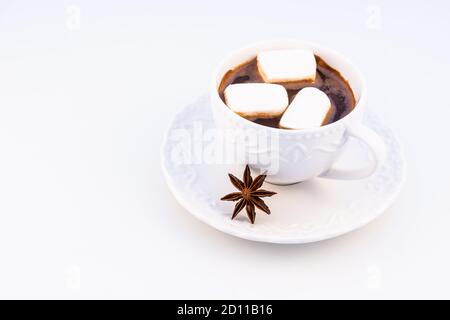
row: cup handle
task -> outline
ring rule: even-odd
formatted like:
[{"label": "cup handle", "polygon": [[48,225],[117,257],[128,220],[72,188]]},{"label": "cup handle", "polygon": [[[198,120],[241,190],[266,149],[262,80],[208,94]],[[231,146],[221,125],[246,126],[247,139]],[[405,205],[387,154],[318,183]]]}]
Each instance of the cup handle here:
[{"label": "cup handle", "polygon": [[320,175],[320,177],[333,179],[346,180],[353,180],[365,178],[371,176],[381,165],[384,161],[386,156],[386,150],[384,142],[379,135],[369,128],[361,124],[357,123],[347,128],[347,135],[363,142],[371,152],[372,158],[364,168],[352,170],[350,169],[340,169],[332,168]]}]

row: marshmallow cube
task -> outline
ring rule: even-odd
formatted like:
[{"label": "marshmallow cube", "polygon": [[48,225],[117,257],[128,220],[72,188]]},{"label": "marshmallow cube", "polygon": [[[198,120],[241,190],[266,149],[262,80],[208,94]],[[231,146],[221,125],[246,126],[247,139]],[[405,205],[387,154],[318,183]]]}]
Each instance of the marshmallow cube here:
[{"label": "marshmallow cube", "polygon": [[332,109],[330,100],[324,92],[314,87],[306,87],[299,91],[283,115],[280,120],[280,127],[290,129],[301,129],[315,127],[320,127],[328,118]]},{"label": "marshmallow cube", "polygon": [[272,83],[278,83],[300,81],[314,82],[316,75],[316,62],[314,54],[311,51],[302,49],[292,49],[290,50],[276,50],[260,52],[257,56],[257,61],[258,69],[265,82]]},{"label": "marshmallow cube", "polygon": [[272,118],[281,116],[287,107],[289,103],[287,92],[283,86],[275,84],[259,83],[242,83],[229,85],[224,92],[226,105],[234,112],[248,119],[261,118]]}]

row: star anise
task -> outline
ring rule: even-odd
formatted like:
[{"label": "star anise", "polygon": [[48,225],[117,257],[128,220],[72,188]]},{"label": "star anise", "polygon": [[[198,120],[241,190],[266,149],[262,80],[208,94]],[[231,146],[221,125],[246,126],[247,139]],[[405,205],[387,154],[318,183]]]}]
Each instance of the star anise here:
[{"label": "star anise", "polygon": [[261,198],[264,197],[269,197],[277,193],[274,192],[260,189],[266,177],[264,174],[257,176],[253,181],[250,170],[248,165],[247,165],[244,172],[242,181],[233,175],[229,173],[230,182],[240,191],[228,194],[221,198],[221,200],[228,201],[238,201],[235,206],[232,216],[233,220],[244,207],[246,208],[247,215],[253,225],[255,221],[255,206],[269,215],[271,213],[268,207]]}]

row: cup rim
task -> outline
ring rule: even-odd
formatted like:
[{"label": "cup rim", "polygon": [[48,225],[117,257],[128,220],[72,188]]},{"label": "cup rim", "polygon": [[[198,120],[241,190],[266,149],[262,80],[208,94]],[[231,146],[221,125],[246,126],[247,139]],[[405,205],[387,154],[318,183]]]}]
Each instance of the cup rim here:
[{"label": "cup rim", "polygon": [[[337,51],[328,47],[313,42],[291,39],[273,39],[256,42],[239,48],[226,55],[220,62],[214,70],[211,88],[215,99],[219,100],[222,107],[233,117],[234,117],[246,125],[260,129],[266,129],[272,131],[290,134],[307,133],[332,129],[351,119],[366,103],[367,95],[367,87],[365,79],[358,67],[357,67],[348,59],[344,55]],[[250,49],[264,45],[275,43],[284,43],[282,42],[312,47],[318,51],[326,51],[336,57],[346,65],[348,69],[352,70],[361,86],[359,98],[354,107],[346,116],[332,123],[319,127],[299,129],[290,129],[270,127],[258,124],[243,117],[237,114],[230,109],[220,97],[217,86],[217,82],[222,80],[221,70],[226,62],[235,57]],[[350,88],[355,95],[355,92],[350,84]]]}]

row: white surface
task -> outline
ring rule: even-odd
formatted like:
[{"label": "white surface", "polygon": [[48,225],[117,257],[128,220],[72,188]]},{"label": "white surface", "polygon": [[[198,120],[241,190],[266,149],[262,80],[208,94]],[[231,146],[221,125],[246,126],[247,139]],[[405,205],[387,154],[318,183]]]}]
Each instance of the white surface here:
[{"label": "white surface", "polygon": [[[188,2],[110,1],[19,1],[5,0],[0,2],[0,297],[147,298],[412,298],[449,298],[450,225],[448,126],[450,115],[448,84],[450,45],[444,36],[450,31],[449,3],[445,1],[355,1],[339,2],[283,1],[274,6],[268,1],[229,1],[226,6],[197,0]],[[218,232],[193,218],[174,199],[166,185],[159,167],[159,149],[164,130],[175,113],[207,89],[213,68],[224,55],[245,44],[274,37],[298,38],[322,43],[344,53],[361,68],[368,80],[370,106],[386,119],[403,144],[408,167],[406,185],[397,201],[384,215],[366,227],[336,239],[309,245],[287,246],[261,244],[238,239]],[[79,8],[80,24],[72,16]]]},{"label": "white surface", "polygon": [[257,57],[258,69],[265,81],[274,83],[278,82],[301,81],[301,80],[314,81],[316,74],[316,61],[313,52],[308,50],[299,49],[297,50],[277,50],[267,51],[259,53]]},{"label": "white surface", "polygon": [[240,84],[233,84],[226,87],[224,93],[227,106],[236,113],[245,117],[265,117],[269,118],[278,116],[282,114],[288,105],[288,96],[286,90],[283,86],[275,84],[259,83],[242,83]]},{"label": "white surface", "polygon": [[319,89],[312,87],[306,87],[299,91],[280,120],[280,126],[285,128],[298,129],[314,127],[319,127],[323,124],[325,119],[331,108],[331,103],[327,95]]},{"label": "white surface", "polygon": [[[316,179],[292,185],[282,186],[266,183],[260,188],[276,192],[274,196],[263,200],[270,206],[272,214],[267,215],[257,209],[257,218],[255,224],[248,223],[245,210],[233,220],[229,219],[236,203],[219,201],[224,195],[237,191],[226,177],[231,173],[243,180],[243,166],[232,162],[228,164],[215,162],[184,161],[180,154],[180,149],[187,150],[191,148],[195,128],[200,125],[206,131],[215,129],[210,100],[206,96],[187,106],[174,117],[162,145],[161,155],[163,172],[169,187],[179,203],[194,216],[205,223],[225,233],[249,240],[272,243],[291,244],[310,243],[332,238],[360,228],[385,212],[401,191],[405,176],[404,158],[399,144],[394,135],[373,113],[369,112],[364,120],[364,124],[376,132],[385,145],[389,155],[379,168],[369,178],[350,181],[327,179]],[[342,165],[353,168],[357,168],[368,161],[367,157],[368,151],[362,141],[348,141],[344,162],[340,161]],[[210,150],[221,143],[217,140],[200,141],[201,150]],[[307,163],[305,160],[297,160],[301,164]],[[180,130],[188,134],[180,135]]]}]

